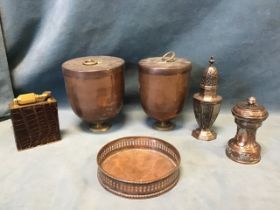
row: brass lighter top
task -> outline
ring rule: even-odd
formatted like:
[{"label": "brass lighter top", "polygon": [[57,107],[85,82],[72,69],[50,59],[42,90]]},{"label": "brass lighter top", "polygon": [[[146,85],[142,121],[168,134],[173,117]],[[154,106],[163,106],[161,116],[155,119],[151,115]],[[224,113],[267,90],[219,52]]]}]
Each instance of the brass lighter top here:
[{"label": "brass lighter top", "polygon": [[75,58],[67,61],[62,64],[64,74],[66,72],[71,74],[80,73],[92,72],[101,71],[106,71],[110,70],[119,69],[123,64],[124,66],[124,60],[120,58],[116,57],[108,56],[89,56],[85,57]]},{"label": "brass lighter top", "polygon": [[260,120],[264,120],[268,117],[268,113],[266,109],[261,105],[257,103],[256,98],[252,96],[247,99],[248,100],[242,101],[237,104],[232,108],[232,112],[234,116],[246,119],[253,119]]},{"label": "brass lighter top", "polygon": [[177,58],[175,52],[171,51],[166,53],[161,57],[152,57],[143,59],[139,61],[140,71],[141,71],[153,74],[171,74],[184,73],[190,71],[191,71],[191,63],[189,60],[182,58]]},{"label": "brass lighter top", "polygon": [[18,96],[18,97],[13,100],[14,104],[19,105],[33,104],[34,103],[45,101],[49,98],[51,97],[51,91],[46,91],[41,94],[30,93],[26,94],[22,94]]}]

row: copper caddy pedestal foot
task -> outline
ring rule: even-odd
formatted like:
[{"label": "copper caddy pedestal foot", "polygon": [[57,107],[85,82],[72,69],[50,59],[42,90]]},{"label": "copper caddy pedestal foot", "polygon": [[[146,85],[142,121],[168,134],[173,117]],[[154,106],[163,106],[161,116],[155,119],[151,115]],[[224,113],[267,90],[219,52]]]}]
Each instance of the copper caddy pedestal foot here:
[{"label": "copper caddy pedestal foot", "polygon": [[199,140],[210,141],[216,139],[217,135],[215,131],[209,129],[205,129],[207,130],[196,128],[198,129],[193,130],[192,132],[192,136]]},{"label": "copper caddy pedestal foot", "polygon": [[99,133],[108,131],[111,127],[111,124],[107,122],[100,122],[96,123],[90,124],[90,129],[92,132],[96,132]]},{"label": "copper caddy pedestal foot", "polygon": [[158,121],[154,123],[153,128],[157,130],[163,131],[167,131],[172,130],[176,127],[175,124],[169,121],[166,121],[162,122]]}]

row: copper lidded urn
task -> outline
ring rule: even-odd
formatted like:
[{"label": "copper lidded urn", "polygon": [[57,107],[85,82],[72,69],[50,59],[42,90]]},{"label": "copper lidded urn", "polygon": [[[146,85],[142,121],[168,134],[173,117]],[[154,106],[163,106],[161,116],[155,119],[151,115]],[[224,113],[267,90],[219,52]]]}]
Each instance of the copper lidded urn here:
[{"label": "copper lidded urn", "polygon": [[231,159],[239,163],[248,164],[254,164],[260,161],[261,157],[261,149],[260,145],[256,141],[256,133],[257,129],[261,126],[263,121],[268,117],[268,113],[266,109],[262,105],[258,104],[255,97],[251,97],[244,101],[240,102],[232,108],[232,114],[234,115],[237,126],[237,132],[234,138],[230,139],[227,146],[226,151],[226,155]]},{"label": "copper lidded urn", "polygon": [[195,117],[199,127],[192,132],[192,136],[200,140],[208,141],[216,139],[217,133],[211,128],[216,119],[219,113],[222,100],[221,96],[217,95],[218,79],[218,72],[217,68],[213,65],[215,61],[212,56],[209,61],[209,67],[204,70],[200,85],[200,92],[193,95],[193,105]]},{"label": "copper lidded urn", "polygon": [[139,73],[140,97],[142,106],[147,115],[152,118],[156,120],[153,128],[160,130],[169,130],[174,129],[175,125],[169,121],[173,119],[179,114],[183,107],[185,97],[188,91],[189,85],[190,72],[192,67],[191,62],[183,58],[176,58],[174,52],[167,52],[164,56],[160,57],[155,57],[143,59],[139,61]]},{"label": "copper lidded urn", "polygon": [[108,130],[110,127],[108,120],[116,116],[120,111],[123,103],[124,89],[124,60],[120,58],[108,56],[90,56],[88,57],[82,57],[69,60],[63,63],[62,67],[67,95],[73,110],[77,115],[89,124],[92,131],[102,132]]}]

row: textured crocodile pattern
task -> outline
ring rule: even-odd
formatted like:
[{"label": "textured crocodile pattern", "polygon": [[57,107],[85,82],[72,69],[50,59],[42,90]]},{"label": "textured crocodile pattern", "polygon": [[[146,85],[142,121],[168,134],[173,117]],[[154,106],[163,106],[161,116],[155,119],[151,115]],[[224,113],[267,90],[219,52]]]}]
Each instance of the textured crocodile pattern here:
[{"label": "textured crocodile pattern", "polygon": [[15,138],[18,151],[19,150],[30,148],[41,145],[60,140],[60,134],[58,118],[57,107],[57,101],[53,98],[49,98],[47,101],[29,105],[19,106],[13,103],[10,106],[11,114],[11,118],[14,130]]}]

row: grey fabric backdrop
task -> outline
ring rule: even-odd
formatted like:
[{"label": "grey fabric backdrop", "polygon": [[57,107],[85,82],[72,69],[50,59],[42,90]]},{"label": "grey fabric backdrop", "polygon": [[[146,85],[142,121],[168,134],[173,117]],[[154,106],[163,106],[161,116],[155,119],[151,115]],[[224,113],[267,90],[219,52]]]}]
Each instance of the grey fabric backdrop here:
[{"label": "grey fabric backdrop", "polygon": [[[259,101],[270,109],[279,108],[280,103],[279,74],[280,46],[280,2],[276,0],[237,0],[233,1],[223,0],[129,0],[35,0],[0,0],[1,21],[8,62],[15,94],[32,91],[39,92],[45,90],[52,90],[62,105],[66,101],[63,80],[60,67],[62,62],[73,57],[89,55],[109,55],[122,57],[127,61],[126,78],[126,103],[138,102],[137,85],[137,71],[136,64],[138,60],[145,57],[161,55],[167,51],[174,50],[179,57],[188,57],[193,63],[191,92],[197,91],[201,73],[210,55],[214,55],[217,61],[217,65],[220,71],[219,92],[224,98],[224,103],[231,105],[251,95],[255,95]],[[11,93],[6,92],[9,85],[9,75],[5,67],[5,58],[1,54],[1,81],[0,85],[1,95],[1,114],[6,112],[7,99],[11,98]],[[8,93],[2,101],[3,92]]]}]

